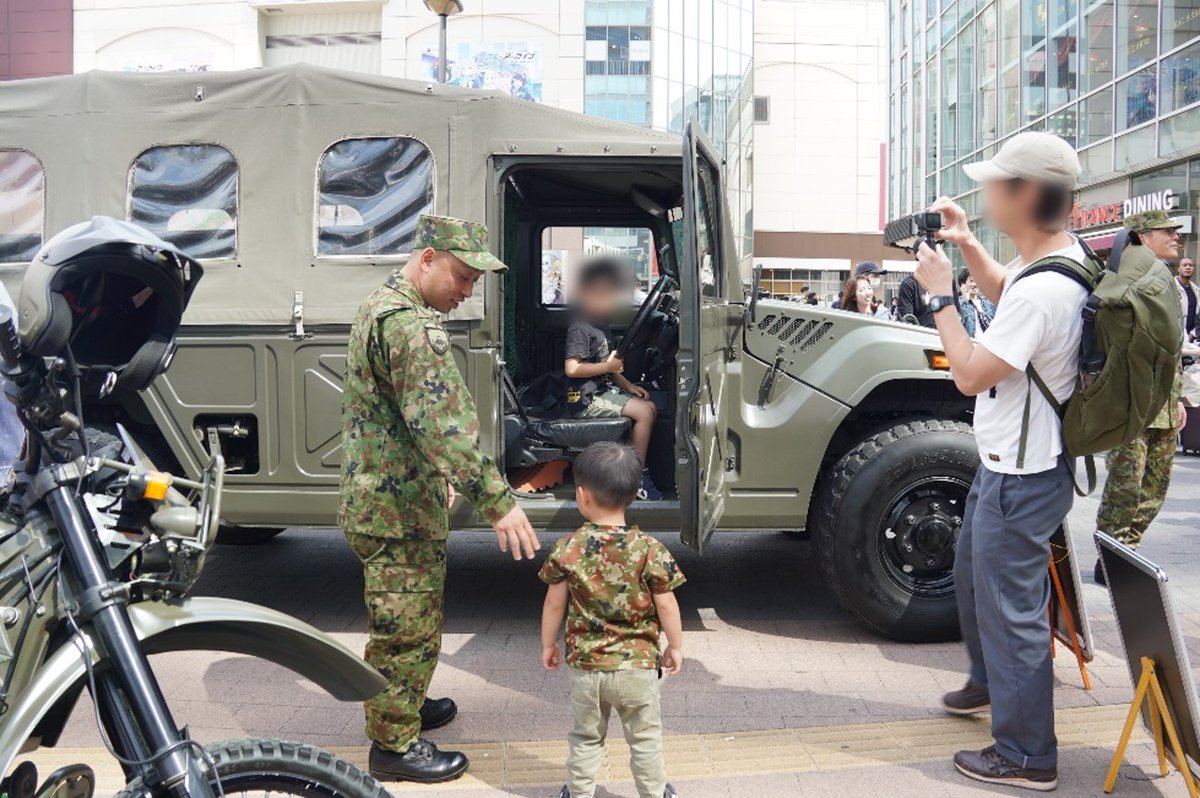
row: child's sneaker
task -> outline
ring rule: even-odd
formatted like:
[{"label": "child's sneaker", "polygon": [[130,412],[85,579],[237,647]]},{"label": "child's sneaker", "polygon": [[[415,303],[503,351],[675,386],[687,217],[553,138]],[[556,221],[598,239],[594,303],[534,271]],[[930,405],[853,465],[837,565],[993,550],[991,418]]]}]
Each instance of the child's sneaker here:
[{"label": "child's sneaker", "polygon": [[678,798],[678,794],[674,787],[669,783],[665,787],[663,798]]},{"label": "child's sneaker", "polygon": [[653,501],[662,499],[663,495],[655,485],[647,468],[642,471],[641,485],[637,492],[637,498],[640,500],[649,500]]}]

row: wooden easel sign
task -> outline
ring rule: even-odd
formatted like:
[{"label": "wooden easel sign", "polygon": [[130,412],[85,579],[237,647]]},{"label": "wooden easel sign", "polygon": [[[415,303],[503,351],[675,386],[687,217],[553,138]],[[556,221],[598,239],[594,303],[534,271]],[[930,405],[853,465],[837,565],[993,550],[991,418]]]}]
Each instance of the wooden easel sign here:
[{"label": "wooden easel sign", "polygon": [[1136,719],[1140,715],[1154,739],[1161,775],[1168,775],[1170,764],[1182,774],[1191,798],[1200,798],[1191,763],[1200,762],[1200,735],[1197,730],[1198,702],[1189,659],[1168,588],[1168,577],[1162,569],[1133,550],[1101,532],[1096,532],[1095,538],[1132,679],[1135,685],[1135,695],[1104,784],[1105,793],[1113,791]]}]

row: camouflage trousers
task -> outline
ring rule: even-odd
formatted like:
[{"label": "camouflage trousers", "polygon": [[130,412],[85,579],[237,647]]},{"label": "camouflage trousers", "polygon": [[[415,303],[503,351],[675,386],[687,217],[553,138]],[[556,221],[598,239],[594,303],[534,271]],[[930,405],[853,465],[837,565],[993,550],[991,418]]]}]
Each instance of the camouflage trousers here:
[{"label": "camouflage trousers", "polygon": [[417,738],[420,730],[419,713],[439,658],[443,625],[447,543],[445,537],[432,538],[422,533],[400,538],[347,533],[349,543],[364,565],[365,601],[368,613],[369,636],[364,659],[388,678],[388,688],[365,703],[367,736],[381,747],[392,751],[405,752]]},{"label": "camouflage trousers", "polygon": [[1138,437],[1124,446],[1111,450],[1106,458],[1108,472],[1097,518],[1097,528],[1132,547],[1137,547],[1150,524],[1158,514],[1165,500],[1177,445],[1177,429],[1147,429]]}]

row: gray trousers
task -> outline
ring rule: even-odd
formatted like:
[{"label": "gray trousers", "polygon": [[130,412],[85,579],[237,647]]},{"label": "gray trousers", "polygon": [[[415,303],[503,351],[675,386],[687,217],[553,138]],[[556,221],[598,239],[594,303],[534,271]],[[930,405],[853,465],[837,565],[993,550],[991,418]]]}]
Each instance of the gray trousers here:
[{"label": "gray trousers", "polygon": [[992,734],[998,753],[1025,768],[1046,769],[1056,767],[1057,755],[1053,707],[1053,676],[1048,615],[1050,538],[1071,508],[1074,497],[1071,476],[1062,460],[1054,469],[1031,475],[1004,475],[980,466],[968,497],[956,552],[954,572],[961,630],[970,657],[970,683],[990,691]]},{"label": "gray trousers", "polygon": [[659,685],[657,669],[630,669],[608,672],[584,670],[572,667],[568,669],[570,676],[572,711],[575,725],[568,736],[569,750],[567,762],[569,795],[573,798],[591,798],[594,794],[596,777],[603,760],[609,718],[613,709],[618,713],[630,751],[630,766],[640,798],[662,798],[666,784],[665,767],[662,745],[662,728]]}]

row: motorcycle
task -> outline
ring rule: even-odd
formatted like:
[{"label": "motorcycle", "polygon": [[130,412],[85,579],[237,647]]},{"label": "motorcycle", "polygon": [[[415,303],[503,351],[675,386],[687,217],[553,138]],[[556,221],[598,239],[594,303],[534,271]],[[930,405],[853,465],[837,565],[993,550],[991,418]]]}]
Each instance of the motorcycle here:
[{"label": "motorcycle", "polygon": [[212,649],[263,658],[292,669],[342,701],[362,702],[386,687],[386,680],[359,657],[312,626],[273,610],[231,599],[188,597],[215,539],[220,518],[224,462],[214,455],[196,480],[161,473],[119,425],[115,435],[85,428],[80,408],[81,374],[70,349],[51,359],[23,351],[10,309],[0,307],[0,346],[7,392],[27,430],[25,455],[6,511],[0,515],[0,767],[0,793],[9,798],[90,798],[95,788],[94,772],[86,763],[60,768],[40,782],[33,762],[13,763],[28,750],[55,745],[83,689],[89,692],[107,749],[123,768],[127,782],[120,798],[148,796],[211,798],[235,792],[358,798],[382,798],[389,794],[362,769],[314,746],[279,740],[241,740],[202,746],[175,722],[148,660],[150,653]]}]

